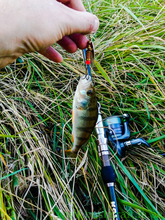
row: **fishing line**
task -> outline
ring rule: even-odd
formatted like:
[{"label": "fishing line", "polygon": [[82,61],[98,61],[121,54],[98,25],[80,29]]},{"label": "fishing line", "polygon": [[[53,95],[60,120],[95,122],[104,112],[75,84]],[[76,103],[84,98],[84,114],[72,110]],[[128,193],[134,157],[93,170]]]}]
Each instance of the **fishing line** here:
[{"label": "fishing line", "polygon": [[94,62],[94,52],[93,45],[90,35],[89,37],[89,42],[88,40],[87,46],[83,51],[83,57],[85,65],[86,73],[84,74],[91,76],[91,78],[92,78],[90,66],[92,66]]},{"label": "fishing line", "polygon": [[[65,156],[65,151],[64,138],[64,132],[65,126],[73,119],[71,118],[64,124],[62,132],[62,140],[63,154],[64,160],[65,170],[67,171],[67,166],[65,160],[66,159]],[[67,182],[68,180],[67,175],[65,175]],[[66,173],[67,173],[67,172],[66,172]]]}]

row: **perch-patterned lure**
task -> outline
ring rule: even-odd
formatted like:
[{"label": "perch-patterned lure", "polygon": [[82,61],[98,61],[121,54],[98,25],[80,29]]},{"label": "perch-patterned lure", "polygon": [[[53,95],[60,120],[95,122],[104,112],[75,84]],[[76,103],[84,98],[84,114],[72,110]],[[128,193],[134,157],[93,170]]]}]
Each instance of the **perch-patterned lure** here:
[{"label": "perch-patterned lure", "polygon": [[79,82],[77,86],[73,102],[72,119],[72,136],[73,148],[69,150],[66,151],[66,154],[71,157],[75,157],[78,151],[81,147],[83,145],[88,141],[97,121],[98,113],[97,102],[96,98],[95,91],[92,81],[91,76],[87,75],[81,77]]}]

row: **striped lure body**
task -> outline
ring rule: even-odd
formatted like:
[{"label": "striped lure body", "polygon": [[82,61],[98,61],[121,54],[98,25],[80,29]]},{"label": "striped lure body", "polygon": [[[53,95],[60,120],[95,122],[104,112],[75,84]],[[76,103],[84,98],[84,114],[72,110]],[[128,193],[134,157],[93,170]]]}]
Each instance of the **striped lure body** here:
[{"label": "striped lure body", "polygon": [[66,153],[67,155],[72,157],[76,156],[77,153],[81,146],[87,142],[95,126],[97,120],[98,114],[97,102],[94,88],[91,77],[88,75],[81,77],[79,82],[77,86],[73,102],[72,121],[72,137],[73,147],[71,150],[67,150]]}]

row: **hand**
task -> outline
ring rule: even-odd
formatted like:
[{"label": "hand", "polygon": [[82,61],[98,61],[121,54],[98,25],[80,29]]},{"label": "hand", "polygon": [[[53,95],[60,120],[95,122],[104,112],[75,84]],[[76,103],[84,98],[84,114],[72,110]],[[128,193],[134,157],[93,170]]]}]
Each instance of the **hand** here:
[{"label": "hand", "polygon": [[77,49],[77,47],[81,49],[85,48],[87,43],[87,38],[83,35],[95,32],[98,28],[99,24],[97,17],[91,14],[86,12],[81,0],[62,0],[58,1],[52,0],[25,0],[16,0],[18,1],[10,0],[0,0],[0,69],[11,63],[19,56],[29,52],[37,51],[41,53],[48,58],[56,62],[62,62],[62,56],[54,49],[50,46],[57,42],[65,49],[69,52],[74,53]]}]

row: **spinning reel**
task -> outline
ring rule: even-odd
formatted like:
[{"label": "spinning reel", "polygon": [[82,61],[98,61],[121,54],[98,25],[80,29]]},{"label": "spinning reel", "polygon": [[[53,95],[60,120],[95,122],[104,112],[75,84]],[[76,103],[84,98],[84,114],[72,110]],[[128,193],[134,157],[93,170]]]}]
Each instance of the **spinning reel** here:
[{"label": "spinning reel", "polygon": [[125,154],[126,148],[135,145],[139,145],[143,144],[147,146],[147,147],[151,147],[150,146],[144,139],[140,138],[129,140],[128,139],[130,138],[129,123],[129,118],[130,118],[128,114],[124,114],[120,116],[111,116],[106,118],[103,122],[104,127],[106,127],[105,130],[108,140],[112,145],[114,147],[118,154],[121,158],[125,156]]}]

